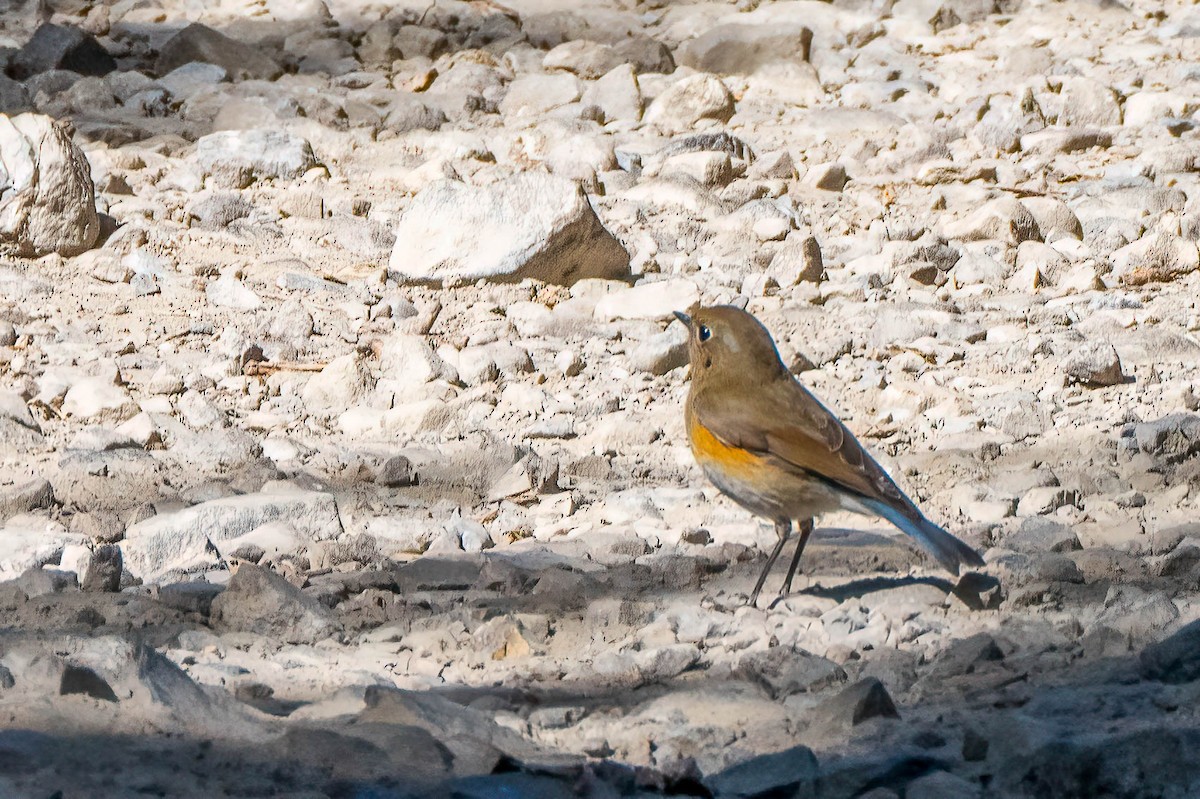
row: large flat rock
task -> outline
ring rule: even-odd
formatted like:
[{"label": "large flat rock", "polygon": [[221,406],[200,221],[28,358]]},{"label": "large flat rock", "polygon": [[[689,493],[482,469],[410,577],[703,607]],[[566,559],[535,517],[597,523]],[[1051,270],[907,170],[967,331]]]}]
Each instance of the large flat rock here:
[{"label": "large flat rock", "polygon": [[578,183],[542,173],[525,173],[481,188],[454,181],[438,181],[419,194],[395,228],[396,240],[388,270],[407,283],[467,282],[481,280],[512,282],[532,277],[549,283],[570,284],[584,278],[621,278],[629,273],[629,255],[623,245],[603,226]]}]

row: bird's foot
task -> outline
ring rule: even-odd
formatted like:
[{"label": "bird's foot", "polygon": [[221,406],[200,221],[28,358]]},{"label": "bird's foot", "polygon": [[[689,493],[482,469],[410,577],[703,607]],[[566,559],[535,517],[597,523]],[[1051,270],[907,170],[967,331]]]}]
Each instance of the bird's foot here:
[{"label": "bird's foot", "polygon": [[806,576],[801,575],[797,575],[803,584],[800,588],[794,590],[790,580],[784,583],[775,599],[771,603],[767,609],[774,609],[780,602],[806,590],[811,587],[812,583],[811,579]]}]

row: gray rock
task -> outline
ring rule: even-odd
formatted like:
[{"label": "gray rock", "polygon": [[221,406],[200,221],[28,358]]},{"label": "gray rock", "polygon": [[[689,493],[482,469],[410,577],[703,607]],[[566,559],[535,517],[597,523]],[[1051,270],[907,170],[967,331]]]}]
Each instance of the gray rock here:
[{"label": "gray rock", "polygon": [[71,665],[67,664],[62,672],[59,690],[60,695],[82,694],[94,699],[115,703],[119,701],[112,688],[106,680],[87,667]]},{"label": "gray rock", "polygon": [[471,553],[478,553],[485,549],[490,549],[494,547],[494,542],[484,525],[476,521],[468,519],[459,519],[452,526],[452,532],[458,537],[462,550]]},{"label": "gray rock", "polygon": [[1058,124],[1071,127],[1107,127],[1121,124],[1121,110],[1116,94],[1112,88],[1090,78],[1072,76],[1064,79],[1060,93],[1062,108],[1058,118]]},{"label": "gray rock", "polygon": [[1106,627],[1118,632],[1123,638],[1124,646],[1147,644],[1159,638],[1161,631],[1171,626],[1179,617],[1180,610],[1169,597],[1158,591],[1146,591],[1132,585],[1110,587],[1104,601],[1103,609],[1088,632],[1092,633]]},{"label": "gray rock", "polygon": [[122,104],[129,105],[137,95],[153,90],[163,90],[151,78],[139,72],[131,71],[117,71],[109,74],[104,82],[113,96]]},{"label": "gray rock", "polygon": [[878,787],[857,795],[855,799],[900,799],[900,794],[890,789],[883,787]]},{"label": "gray rock", "polygon": [[177,583],[161,586],[158,593],[158,599],[164,605],[188,613],[196,613],[203,616],[210,615],[213,601],[225,590],[225,586],[199,581]]},{"label": "gray rock", "polygon": [[320,372],[310,377],[300,394],[307,408],[314,411],[335,411],[342,410],[357,403],[370,387],[370,374],[357,354],[351,353],[334,359]]},{"label": "gray rock", "polygon": [[337,216],[327,222],[330,238],[339,246],[351,253],[372,262],[378,262],[388,257],[395,243],[395,238],[391,231],[382,224],[373,220],[347,216]]},{"label": "gray rock", "polygon": [[138,449],[123,448],[104,452],[68,451],[59,462],[57,471],[46,475],[53,485],[56,498],[65,505],[90,508],[94,510],[123,510],[141,503],[157,499],[163,483],[163,474],[160,466],[149,453]]},{"label": "gray rock", "polygon": [[240,189],[247,187],[257,180],[268,179],[284,180],[297,178],[318,164],[307,140],[286,132],[263,129],[219,131],[200,138],[196,144],[196,160],[203,173],[211,178],[219,185]]},{"label": "gray rock", "polygon": [[581,101],[584,106],[595,106],[601,110],[605,122],[621,121],[636,122],[641,118],[643,110],[643,99],[634,69],[628,63],[617,67],[588,86],[582,96]]},{"label": "gray rock", "polygon": [[42,567],[28,569],[15,581],[15,585],[28,597],[42,596],[78,590],[79,586],[77,576],[74,572]]},{"label": "gray rock", "polygon": [[210,615],[213,624],[219,629],[233,630],[267,636],[289,643],[314,643],[333,635],[340,627],[330,610],[315,598],[307,595],[276,573],[253,564],[243,563],[233,575],[226,590],[213,600]]},{"label": "gray rock", "polygon": [[644,122],[658,127],[668,134],[690,132],[703,120],[726,122],[731,118],[735,110],[734,98],[725,84],[711,75],[697,74],[678,81],[667,88],[651,103],[644,116]]},{"label": "gray rock", "polygon": [[520,77],[513,81],[499,107],[500,112],[507,118],[517,118],[541,115],[556,108],[575,102],[581,96],[582,88],[577,78],[570,74],[558,73],[546,75],[528,75]]},{"label": "gray rock", "polygon": [[294,491],[285,493],[263,493],[216,499],[172,513],[161,514],[132,525],[127,529],[122,546],[129,570],[149,581],[174,568],[183,568],[203,557],[210,540],[227,540],[241,536],[269,522],[284,521],[310,541],[332,539],[342,531],[334,496],[320,492]]},{"label": "gray rock", "polygon": [[450,48],[450,43],[446,35],[440,31],[415,25],[404,25],[399,28],[393,38],[393,44],[400,52],[404,58],[410,59],[423,56],[431,59],[435,59],[447,52]]},{"label": "gray rock", "polygon": [[545,70],[561,70],[573,73],[579,77],[590,80],[596,79],[625,63],[613,50],[610,46],[596,42],[584,40],[575,40],[562,43],[549,51],[543,59],[542,65]]},{"label": "gray rock", "polygon": [[956,26],[981,21],[997,10],[997,3],[993,0],[969,0],[954,2],[942,2],[942,0],[898,0],[893,10],[894,15],[899,18],[914,18],[928,25],[935,34]]},{"label": "gray rock", "polygon": [[[272,314],[268,334],[273,338],[294,344],[302,343],[313,335],[314,329],[313,317],[299,300],[293,298],[281,304]],[[316,290],[324,286],[319,280],[310,276],[292,275],[280,275],[279,284],[284,288],[300,288],[304,290]]]},{"label": "gray rock", "polygon": [[1200,745],[1200,733],[1193,729],[1171,729],[1154,726],[1145,726],[1133,732],[1120,731],[1114,734],[1085,730],[1012,752],[1011,756],[996,763],[996,779],[988,790],[996,795],[1072,796],[1101,795],[1116,797],[1191,796],[1200,781],[1200,762],[1186,754]]},{"label": "gray rock", "polygon": [[636,370],[656,375],[662,375],[676,368],[686,365],[688,361],[687,343],[689,334],[681,323],[672,323],[667,330],[633,346],[628,353],[631,366]]},{"label": "gray rock", "polygon": [[1025,206],[1012,196],[1002,196],[990,201],[963,219],[943,225],[942,232],[947,239],[964,241],[997,240],[1016,245],[1023,241],[1030,240],[1041,241],[1041,233],[1033,216]]},{"label": "gray rock", "polygon": [[54,501],[53,489],[49,481],[42,479],[37,479],[12,487],[0,488],[0,523],[14,516],[35,510],[50,507]]},{"label": "gray rock", "polygon": [[755,155],[750,146],[743,140],[725,131],[703,133],[688,135],[675,139],[658,153],[659,157],[667,157],[685,153],[721,153],[732,159],[738,159],[750,164],[755,160]]},{"label": "gray rock", "polygon": [[33,417],[24,397],[17,392],[3,391],[0,394],[0,418],[5,418],[32,430],[37,430],[38,426]]},{"label": "gray rock", "polygon": [[379,387],[390,389],[403,398],[419,397],[427,384],[435,380],[457,381],[458,377],[453,367],[440,357],[424,337],[416,334],[397,333],[388,337],[383,343],[380,359],[380,368],[383,378]]},{"label": "gray rock", "polygon": [[1078,537],[1072,529],[1056,521],[1038,516],[1031,516],[1023,520],[1017,531],[1005,538],[1005,545],[1017,551],[1031,554],[1058,553],[1079,550],[1081,546]]},{"label": "gray rock", "polygon": [[804,184],[822,190],[840,192],[848,181],[848,177],[844,165],[837,163],[817,164],[810,168],[804,179]]},{"label": "gray rock", "polygon": [[73,384],[67,392],[62,403],[63,413],[79,421],[100,424],[125,421],[138,413],[138,407],[124,386],[114,382],[111,376],[100,376],[92,378],[86,378]]},{"label": "gray rock", "polygon": [[640,283],[636,286],[617,290],[604,295],[595,305],[594,316],[603,322],[620,319],[673,320],[675,312],[685,312],[700,299],[696,282],[686,279],[667,279]]},{"label": "gray rock", "polygon": [[462,349],[457,355],[456,365],[460,379],[466,384],[472,386],[478,385],[495,380],[499,375],[499,369],[488,346],[469,346]]},{"label": "gray rock", "polygon": [[554,283],[569,284],[586,277],[616,278],[628,275],[629,253],[602,225],[580,187],[567,179],[539,173],[526,173],[483,187],[473,187],[450,181],[439,181],[417,195],[395,229],[396,240],[388,271],[409,282],[472,281],[476,280],[517,281],[530,277]]},{"label": "gray rock", "polygon": [[1092,217],[1083,222],[1084,241],[1093,252],[1103,256],[1109,256],[1118,250],[1136,241],[1142,236],[1144,229],[1140,223],[1115,216]]},{"label": "gray rock", "polygon": [[1027,89],[1016,99],[1006,95],[990,97],[984,115],[974,130],[975,136],[983,143],[1004,153],[1015,152],[1022,148],[1022,136],[1039,131],[1046,127],[1046,122],[1031,90]]},{"label": "gray rock", "polygon": [[836,735],[873,718],[901,718],[894,703],[883,684],[876,677],[867,677],[844,688],[835,696],[824,701],[813,710],[811,716],[811,729],[819,730],[822,735]]},{"label": "gray rock", "polygon": [[157,83],[168,91],[176,100],[183,101],[228,79],[228,74],[224,68],[216,64],[194,61],[175,68],[158,79]]},{"label": "gray rock", "polygon": [[435,131],[441,128],[447,121],[447,116],[441,109],[431,106],[412,95],[402,94],[393,98],[386,111],[381,125],[389,130],[400,133],[421,129]]},{"label": "gray rock", "polygon": [[788,234],[783,243],[772,258],[769,268],[769,273],[781,287],[790,287],[803,282],[817,283],[824,279],[825,273],[822,252],[817,239],[811,235],[796,231]]},{"label": "gray rock", "polygon": [[962,752],[963,759],[968,762],[978,762],[986,759],[990,746],[989,740],[973,728],[969,727],[963,731]]},{"label": "gray rock", "polygon": [[1167,683],[1186,683],[1200,679],[1200,621],[1194,621],[1181,628],[1169,637],[1146,646],[1140,655],[1139,660],[1141,673],[1144,678]]},{"label": "gray rock", "polygon": [[787,150],[780,150],[775,152],[763,154],[755,160],[748,173],[748,177],[755,179],[795,180],[798,174],[794,159]]},{"label": "gray rock", "polygon": [[1018,503],[1015,515],[1022,516],[1044,515],[1052,513],[1060,508],[1072,505],[1077,505],[1079,501],[1078,491],[1058,486],[1034,487],[1026,491]]},{"label": "gray rock", "polygon": [[[225,414],[197,388],[192,388],[184,392],[177,401],[176,408],[178,416],[190,427],[199,430],[222,427],[225,423]],[[211,291],[208,298],[212,301],[214,296]],[[216,304],[226,305],[227,303],[221,302]],[[228,307],[235,307],[231,303]]]},{"label": "gray rock", "polygon": [[356,50],[358,58],[363,65],[370,67],[379,68],[389,66],[395,60],[403,57],[400,50],[394,46],[394,26],[388,20],[380,20],[373,23],[366,29]]},{"label": "gray rock", "polygon": [[[212,692],[198,685],[179,667],[147,645],[114,636],[73,637],[67,641],[56,635],[28,653],[26,657],[43,666],[39,669],[28,669],[14,675],[28,689],[45,694],[58,695],[68,669],[86,670],[93,675],[92,686],[106,685],[112,696],[109,701],[118,700],[126,713],[143,712],[160,729],[195,730],[206,736],[231,736],[242,738],[262,733],[261,726],[240,709],[227,691]],[[70,654],[64,656],[62,649],[65,642]],[[71,685],[79,685],[75,675],[71,679]]]},{"label": "gray rock", "polygon": [[81,579],[81,588],[85,591],[114,593],[120,590],[123,565],[123,559],[120,547],[115,544],[103,544],[98,546],[93,550],[86,570]]},{"label": "gray rock", "polygon": [[223,191],[207,193],[188,206],[188,213],[193,219],[193,225],[200,228],[213,229],[223,229],[233,222],[249,216],[254,210],[254,206],[239,193]]},{"label": "gray rock", "polygon": [[794,24],[726,24],[712,29],[702,35],[683,44],[678,50],[678,61],[701,72],[749,75],[765,64],[780,61],[808,61],[813,34],[809,28]]},{"label": "gray rock", "polygon": [[1184,413],[1177,413],[1168,415],[1152,421],[1133,425],[1132,434],[1137,446],[1140,451],[1171,462],[1177,462],[1200,451],[1200,416]]},{"label": "gray rock", "polygon": [[0,241],[14,245],[19,255],[40,256],[53,252],[63,256],[75,256],[90,248],[95,243],[100,231],[90,167],[87,158],[71,139],[68,128],[44,115],[22,114],[12,118],[0,116]]},{"label": "gray rock", "polygon": [[796,693],[813,691],[847,681],[846,672],[834,662],[805,651],[782,646],[775,646],[766,650],[749,653],[741,658],[735,670],[737,675],[760,686],[774,699],[781,699]]},{"label": "gray rock", "polygon": [[[205,287],[205,295],[208,302],[214,306],[231,309],[237,311],[253,311],[262,305],[261,297],[230,272],[217,280],[207,283]],[[197,397],[195,392],[187,392],[184,397]]]},{"label": "gray rock", "polygon": [[612,46],[614,52],[621,62],[631,64],[637,73],[650,73],[671,74],[676,70],[676,64],[670,49],[666,45],[654,38],[641,34],[625,37]]},{"label": "gray rock", "polygon": [[986,633],[979,633],[968,638],[954,641],[937,655],[930,669],[928,678],[938,680],[974,673],[986,664],[1004,660],[1004,654],[993,637]]},{"label": "gray rock", "polygon": [[1112,345],[1104,342],[1088,342],[1074,348],[1064,360],[1063,369],[1070,380],[1089,386],[1109,386],[1121,384],[1125,380],[1118,354]]},{"label": "gray rock", "polygon": [[1048,155],[1071,153],[1096,147],[1107,148],[1113,145],[1112,133],[1092,128],[1054,128],[1037,131],[1022,135],[1020,141],[1020,149],[1033,154]]},{"label": "gray rock", "polygon": [[908,785],[905,791],[905,799],[977,799],[983,794],[979,785],[949,772],[939,770],[917,778]]},{"label": "gray rock", "polygon": [[53,70],[30,77],[24,83],[31,97],[36,97],[40,94],[44,94],[49,97],[65,93],[78,82],[83,80],[83,76],[73,72],[61,70]]},{"label": "gray rock", "polygon": [[717,797],[735,799],[770,799],[774,797],[790,797],[815,796],[818,771],[817,759],[811,750],[804,746],[796,746],[784,751],[752,758],[709,777],[706,781]]},{"label": "gray rock", "polygon": [[544,459],[535,453],[529,453],[496,478],[489,486],[487,492],[489,500],[497,500],[531,492],[544,493],[551,493],[558,490],[559,469],[558,462],[552,459]]},{"label": "gray rock", "polygon": [[1057,238],[1051,235],[1057,231],[1073,238],[1083,239],[1083,229],[1079,219],[1063,201],[1052,197],[1027,197],[1020,201],[1033,216],[1039,229],[1048,241]]},{"label": "gray rock", "polygon": [[979,284],[994,286],[1000,285],[1008,278],[1010,270],[1007,264],[1001,261],[984,254],[968,251],[956,262],[951,274],[955,286]]},{"label": "gray rock", "polygon": [[235,80],[253,79],[272,80],[280,76],[284,70],[263,52],[262,48],[237,41],[205,25],[194,23],[184,28],[161,46],[155,68],[157,75],[165,75],[192,62],[202,62],[222,67]]},{"label": "gray rock", "polygon": [[125,108],[145,117],[160,118],[168,116],[172,110],[172,100],[168,91],[160,87],[151,87],[132,96],[123,104]]},{"label": "gray rock", "polygon": [[392,456],[385,461],[376,479],[377,483],[386,487],[402,487],[414,485],[418,482],[418,475],[410,459],[402,455]]},{"label": "gray rock", "polygon": [[1200,253],[1195,242],[1186,239],[1168,230],[1152,230],[1137,240],[1122,246],[1111,254],[1113,273],[1123,284],[1136,286],[1152,282],[1167,282],[1196,271],[1200,266]]},{"label": "gray rock", "polygon": [[13,115],[33,109],[30,94],[24,85],[4,75],[0,75],[0,114]]},{"label": "gray rock", "polygon": [[[455,799],[493,799],[498,796],[511,796],[526,799],[559,799],[575,793],[573,776],[552,776],[533,773],[514,772],[491,775],[470,776],[451,781],[444,786]],[[589,774],[588,781],[591,790],[599,792],[602,782]],[[605,786],[615,793],[619,789],[615,786]]]},{"label": "gray rock", "polygon": [[33,75],[53,70],[66,70],[87,76],[104,76],[117,68],[116,62],[92,35],[75,27],[48,23],[39,27],[30,40],[13,56],[10,68],[12,77],[23,80]]}]

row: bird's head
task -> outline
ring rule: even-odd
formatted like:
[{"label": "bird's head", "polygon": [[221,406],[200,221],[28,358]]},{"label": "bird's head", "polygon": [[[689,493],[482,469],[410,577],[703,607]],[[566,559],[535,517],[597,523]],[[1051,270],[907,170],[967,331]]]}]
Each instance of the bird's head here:
[{"label": "bird's head", "polygon": [[701,306],[689,308],[690,313],[676,312],[675,316],[689,328],[689,356],[693,383],[713,385],[729,382],[749,387],[788,374],[770,334],[763,324],[751,314],[733,305]]}]

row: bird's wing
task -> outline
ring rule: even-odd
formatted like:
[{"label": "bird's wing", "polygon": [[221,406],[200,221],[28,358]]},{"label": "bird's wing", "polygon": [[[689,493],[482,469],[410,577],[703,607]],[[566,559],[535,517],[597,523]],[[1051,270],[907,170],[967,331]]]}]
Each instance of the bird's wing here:
[{"label": "bird's wing", "polygon": [[763,419],[747,420],[744,401],[731,403],[716,401],[697,404],[694,409],[700,422],[719,439],[727,444],[771,456],[784,467],[814,475],[867,499],[880,500],[907,513],[913,505],[846,427],[798,382],[789,378],[756,388]]}]

